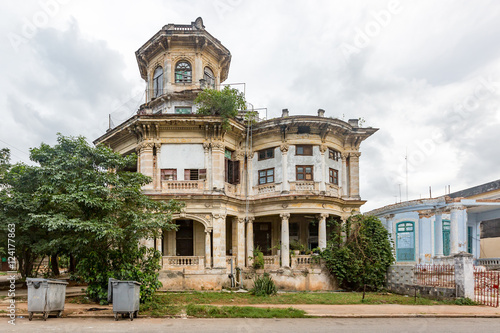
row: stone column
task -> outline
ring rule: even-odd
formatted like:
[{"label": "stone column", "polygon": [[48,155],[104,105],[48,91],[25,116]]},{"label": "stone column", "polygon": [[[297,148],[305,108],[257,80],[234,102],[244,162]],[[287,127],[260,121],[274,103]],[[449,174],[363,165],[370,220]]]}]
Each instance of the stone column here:
[{"label": "stone column", "polygon": [[225,179],[225,165],[224,154],[225,148],[224,144],[220,141],[212,142],[212,165],[213,187],[219,189],[224,189]]},{"label": "stone column", "polygon": [[318,228],[319,226],[318,235],[318,246],[321,251],[322,251],[327,248],[326,247],[327,243],[326,219],[328,218],[329,214],[325,213],[321,213],[319,217],[319,223]]},{"label": "stone column", "polygon": [[347,239],[347,234],[345,230],[348,218],[347,216],[343,216],[342,218],[341,216],[341,239],[343,244],[345,244]]},{"label": "stone column", "polygon": [[206,228],[205,231],[205,267],[207,268],[211,268],[211,247],[212,249],[211,239],[210,235],[212,231],[211,229]]},{"label": "stone column", "polygon": [[226,214],[213,214],[213,268],[226,268],[226,236],[225,238],[226,230]]},{"label": "stone column", "polygon": [[[320,148],[321,158],[321,168],[322,172],[321,173],[321,177],[319,186],[319,190],[323,192],[326,192],[326,185],[329,181],[328,173],[326,165],[326,155],[325,153],[328,149],[326,145],[320,145],[319,150]],[[326,247],[326,242],[325,245]]]},{"label": "stone column", "polygon": [[289,222],[290,214],[288,213],[281,213],[280,216],[282,220],[281,227],[281,263],[282,267],[290,267],[289,236]]},{"label": "stone column", "polygon": [[458,203],[454,203],[450,205],[450,255],[456,254],[460,252],[466,252],[467,248],[466,226],[467,224],[467,214],[465,206]]},{"label": "stone column", "polygon": [[237,244],[236,263],[237,267],[241,268],[245,267],[245,218],[238,218],[237,221]]},{"label": "stone column", "polygon": [[349,197],[356,199],[360,199],[359,186],[359,158],[361,154],[360,152],[352,152],[349,154],[350,172],[350,176],[349,185],[350,193]]},{"label": "stone column", "polygon": [[249,217],[247,223],[247,235],[246,239],[247,243],[247,267],[251,267],[253,260],[249,258],[253,257],[254,244],[253,233],[253,222],[255,218],[253,217]]},{"label": "stone column", "polygon": [[[140,163],[140,168],[139,172],[142,174],[153,178],[153,150],[154,144],[150,142],[140,144],[142,145],[139,147]],[[147,184],[142,187],[145,190],[153,190],[153,182]]]},{"label": "stone column", "polygon": [[285,143],[281,144],[280,149],[282,153],[282,187],[281,191],[284,193],[288,193],[290,189],[288,178],[288,172],[287,153],[289,149],[289,145]]},{"label": "stone column", "polygon": [[205,142],[203,143],[204,153],[204,166],[206,169],[206,173],[205,188],[204,186],[205,191],[210,191],[212,188],[212,170],[210,162],[210,155],[209,157],[210,149],[210,144],[209,142]]},{"label": "stone column", "polygon": [[155,189],[161,191],[162,187],[161,176],[161,143],[157,143],[155,144],[156,150],[156,175],[155,180],[156,178],[156,184]]},{"label": "stone column", "polygon": [[348,198],[349,196],[349,184],[347,174],[347,159],[349,155],[348,153],[342,153],[341,155],[342,163],[341,184],[340,183],[342,190],[342,195],[341,193],[342,198]]},{"label": "stone column", "polygon": [[434,251],[435,257],[441,257],[444,255],[443,250],[443,231],[442,212],[440,211],[436,211],[435,215],[434,226],[434,243],[435,249]]},{"label": "stone column", "polygon": [[473,259],[473,255],[465,252],[461,252],[454,255],[455,275],[456,291],[457,297],[461,297],[468,298],[472,300],[474,299],[474,278]]},{"label": "stone column", "polygon": [[246,183],[248,194],[249,196],[253,195],[253,176],[254,178],[253,171],[253,157],[254,153],[251,149],[249,152],[248,150],[247,163],[247,178],[246,176],[247,185]]}]

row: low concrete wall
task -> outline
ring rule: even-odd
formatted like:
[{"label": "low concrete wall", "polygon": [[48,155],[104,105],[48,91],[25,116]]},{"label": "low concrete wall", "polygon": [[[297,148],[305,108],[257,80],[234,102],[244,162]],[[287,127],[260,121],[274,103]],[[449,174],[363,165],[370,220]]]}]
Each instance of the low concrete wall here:
[{"label": "low concrete wall", "polygon": [[[337,290],[338,288],[336,281],[332,275],[325,269],[319,268],[291,269],[284,268],[274,270],[266,270],[266,272],[270,274],[279,290],[292,291],[316,291]],[[253,287],[253,279],[257,276],[264,274],[264,270],[259,270],[255,271],[249,270],[242,272],[242,284],[245,288],[250,289]]]},{"label": "low concrete wall", "polygon": [[455,288],[448,288],[425,286],[417,286],[410,284],[406,284],[388,283],[386,288],[392,292],[398,294],[413,296],[415,293],[415,289],[416,287],[417,296],[422,297],[441,300],[444,299],[452,299],[456,297],[456,292]]},{"label": "low concrete wall", "polygon": [[[283,269],[273,269],[259,270],[247,269],[240,272],[241,286],[250,290],[253,286],[253,279],[257,276],[264,274],[266,272],[270,274],[279,290],[296,291],[311,291],[334,290],[338,289],[336,281],[326,269],[318,268],[290,269],[285,268]],[[226,270],[222,269],[206,269],[198,271],[189,270],[179,271],[170,271],[164,270],[159,272],[159,280],[163,285],[160,290],[220,290],[223,288],[229,288],[231,283]]]},{"label": "low concrete wall", "polygon": [[387,284],[405,284],[410,285],[414,283],[413,278],[414,280],[414,265],[393,265],[388,268],[386,278]]}]

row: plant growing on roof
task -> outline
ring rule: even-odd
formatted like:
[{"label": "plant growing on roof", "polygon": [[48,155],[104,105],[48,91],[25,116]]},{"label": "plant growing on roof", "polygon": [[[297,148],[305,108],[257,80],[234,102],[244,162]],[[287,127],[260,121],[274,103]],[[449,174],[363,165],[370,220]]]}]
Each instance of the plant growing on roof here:
[{"label": "plant growing on roof", "polygon": [[210,89],[205,89],[199,93],[194,102],[198,107],[197,113],[203,115],[209,115],[220,116],[222,119],[222,125],[225,130],[229,130],[229,119],[234,118],[238,115],[238,110],[246,110],[246,102],[243,93],[236,89],[226,86],[222,90]]}]

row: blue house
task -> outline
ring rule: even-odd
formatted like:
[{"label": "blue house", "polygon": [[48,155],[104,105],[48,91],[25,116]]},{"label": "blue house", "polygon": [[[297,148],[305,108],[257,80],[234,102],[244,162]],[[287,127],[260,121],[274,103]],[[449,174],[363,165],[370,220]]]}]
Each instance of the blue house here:
[{"label": "blue house", "polygon": [[394,204],[370,211],[365,215],[373,215],[379,218],[389,232],[393,241],[396,264],[420,264],[446,262],[450,256],[460,252],[469,252],[480,262],[493,258],[500,258],[500,179],[492,182],[445,195],[440,197],[408,201]]}]

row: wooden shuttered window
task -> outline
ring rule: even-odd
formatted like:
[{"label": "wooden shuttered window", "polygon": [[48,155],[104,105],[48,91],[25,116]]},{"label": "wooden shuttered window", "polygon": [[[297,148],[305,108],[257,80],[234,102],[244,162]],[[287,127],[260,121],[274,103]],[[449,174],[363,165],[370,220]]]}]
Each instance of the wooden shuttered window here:
[{"label": "wooden shuttered window", "polygon": [[185,169],[184,172],[184,180],[205,180],[206,178],[206,169]]},{"label": "wooden shuttered window", "polygon": [[235,161],[226,158],[225,161],[225,182],[232,184],[239,184],[240,182],[240,161],[238,160],[233,160]]}]

